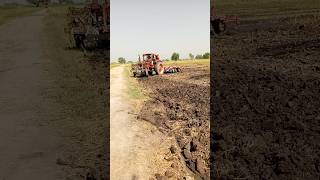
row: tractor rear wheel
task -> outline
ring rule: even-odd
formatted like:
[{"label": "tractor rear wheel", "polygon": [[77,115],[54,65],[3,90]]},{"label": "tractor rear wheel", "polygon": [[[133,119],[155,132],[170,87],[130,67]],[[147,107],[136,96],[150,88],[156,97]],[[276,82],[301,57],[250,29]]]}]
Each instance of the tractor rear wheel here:
[{"label": "tractor rear wheel", "polygon": [[164,74],[164,67],[162,63],[161,62],[157,62],[155,68],[155,70],[156,74],[160,75]]}]

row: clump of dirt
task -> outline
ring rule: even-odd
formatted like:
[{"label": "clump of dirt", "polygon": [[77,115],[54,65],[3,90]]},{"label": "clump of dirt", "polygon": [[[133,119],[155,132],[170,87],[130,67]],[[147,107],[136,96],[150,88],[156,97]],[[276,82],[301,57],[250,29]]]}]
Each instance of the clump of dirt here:
[{"label": "clump of dirt", "polygon": [[257,21],[265,26],[256,26],[257,22],[252,23],[253,20],[244,20],[238,27],[231,27],[230,32],[226,35],[221,36],[214,40],[214,52],[212,68],[212,102],[211,121],[213,125],[211,130],[212,168],[213,172],[212,177],[216,179],[233,179],[237,178],[250,179],[317,179],[320,175],[319,167],[320,117],[319,109],[320,105],[320,82],[319,78],[320,64],[319,59],[320,55],[319,36],[320,30],[319,17],[311,16],[298,16],[294,18],[274,18]]},{"label": "clump of dirt", "polygon": [[188,66],[182,66],[183,72],[175,74],[168,74],[160,76],[150,76],[147,78],[140,78],[139,83],[145,88],[152,92],[150,94],[151,100],[147,101],[140,112],[139,118],[149,121],[158,127],[161,131],[173,136],[176,138],[178,146],[177,152],[181,155],[182,159],[188,168],[194,173],[197,178],[209,179],[210,170],[209,169],[209,130],[209,63],[208,65]]}]

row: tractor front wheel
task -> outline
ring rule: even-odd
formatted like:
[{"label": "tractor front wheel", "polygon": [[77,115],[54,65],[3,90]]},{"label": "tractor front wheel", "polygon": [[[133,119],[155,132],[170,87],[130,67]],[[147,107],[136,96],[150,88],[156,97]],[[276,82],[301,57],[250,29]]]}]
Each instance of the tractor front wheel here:
[{"label": "tractor front wheel", "polygon": [[164,74],[164,67],[162,63],[161,62],[157,62],[155,68],[156,74],[160,75]]}]

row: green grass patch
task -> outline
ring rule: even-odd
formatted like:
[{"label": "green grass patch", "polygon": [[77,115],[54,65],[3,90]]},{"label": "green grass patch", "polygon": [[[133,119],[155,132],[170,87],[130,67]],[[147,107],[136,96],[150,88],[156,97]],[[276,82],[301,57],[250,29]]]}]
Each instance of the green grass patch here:
[{"label": "green grass patch", "polygon": [[122,66],[126,67],[124,69],[124,76],[126,77],[127,83],[127,98],[128,98],[136,103],[138,103],[142,101],[147,100],[146,91],[147,90],[143,90],[142,87],[140,87],[139,83],[136,78],[134,78],[130,70],[131,64],[126,64]]},{"label": "green grass patch", "polygon": [[0,6],[0,25],[5,24],[5,23],[18,17],[25,16],[33,13],[42,9],[43,8],[39,8],[31,6],[15,5],[2,5],[4,6]]}]

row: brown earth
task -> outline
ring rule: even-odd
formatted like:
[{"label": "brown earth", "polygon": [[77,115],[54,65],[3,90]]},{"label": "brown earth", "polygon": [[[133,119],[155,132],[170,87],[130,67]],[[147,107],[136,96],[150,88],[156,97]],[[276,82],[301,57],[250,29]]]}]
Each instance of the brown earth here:
[{"label": "brown earth", "polygon": [[138,79],[140,84],[149,91],[151,100],[148,101],[144,104],[139,116],[139,119],[147,120],[155,125],[163,132],[175,138],[179,148],[170,150],[180,156],[187,166],[194,174],[197,179],[210,179],[209,174],[209,90],[209,65],[194,64],[192,65],[182,65],[182,73],[172,74],[167,74],[160,76],[150,76],[147,78],[142,78]]},{"label": "brown earth", "polygon": [[0,26],[0,121],[0,155],[0,179],[49,179],[47,180],[63,179],[68,176],[56,163],[56,158],[63,149],[64,138],[54,128],[48,125],[48,119],[51,119],[52,107],[53,102],[44,94],[47,88],[52,86],[52,80],[47,74],[44,66],[49,63],[48,58],[44,58],[43,48],[41,42],[43,23],[43,18],[47,15],[45,11],[40,11],[34,14],[16,19]]},{"label": "brown earth", "polygon": [[250,19],[242,19],[239,26],[230,26],[229,31],[213,40],[214,42],[212,72],[212,107],[211,121],[212,125],[211,140],[213,171],[212,177],[218,179],[318,179],[320,175],[319,167],[320,163],[319,159],[320,139],[319,109],[320,105],[320,65],[319,61],[320,53],[320,34],[319,14],[311,15],[300,14],[293,17],[274,17],[261,20]]}]

